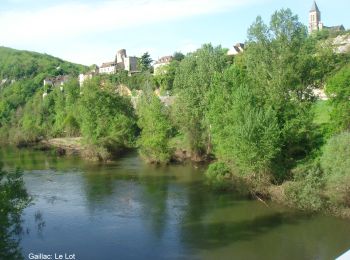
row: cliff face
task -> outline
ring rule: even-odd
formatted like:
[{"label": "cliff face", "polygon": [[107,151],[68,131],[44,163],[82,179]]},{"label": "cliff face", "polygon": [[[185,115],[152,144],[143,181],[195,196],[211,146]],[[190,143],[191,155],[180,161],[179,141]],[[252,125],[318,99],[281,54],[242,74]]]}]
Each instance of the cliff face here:
[{"label": "cliff face", "polygon": [[335,48],[335,51],[338,53],[346,53],[350,52],[350,33],[342,35],[340,35],[335,38],[334,37],[333,44]]}]

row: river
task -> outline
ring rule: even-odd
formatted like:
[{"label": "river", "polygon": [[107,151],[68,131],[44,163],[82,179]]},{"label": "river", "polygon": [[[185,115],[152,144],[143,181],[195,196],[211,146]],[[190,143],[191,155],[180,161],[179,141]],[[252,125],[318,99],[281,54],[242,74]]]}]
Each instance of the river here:
[{"label": "river", "polygon": [[66,254],[77,259],[257,259],[333,259],[350,248],[350,221],[322,215],[303,213],[270,203],[268,207],[261,202],[248,200],[231,193],[221,193],[213,191],[206,185],[203,176],[204,168],[189,165],[183,166],[156,167],[144,164],[136,154],[130,154],[114,163],[104,165],[85,161],[76,157],[58,157],[52,152],[35,151],[30,149],[20,150],[7,148],[0,150],[1,160],[5,168],[19,167],[23,169],[26,188],[33,197],[33,204],[24,210],[22,227],[24,231],[20,240],[20,245],[24,259],[29,259],[29,254]]}]

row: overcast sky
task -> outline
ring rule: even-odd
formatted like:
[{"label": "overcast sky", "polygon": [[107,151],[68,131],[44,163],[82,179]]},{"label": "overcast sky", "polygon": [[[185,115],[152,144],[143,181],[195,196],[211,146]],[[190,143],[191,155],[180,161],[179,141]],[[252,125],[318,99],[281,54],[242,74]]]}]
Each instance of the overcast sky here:
[{"label": "overcast sky", "polygon": [[[307,25],[308,14],[313,0],[142,0],[0,0],[0,46],[3,46],[46,53],[74,62],[89,65],[94,63],[99,65],[103,62],[113,60],[117,49],[126,48],[129,56],[139,56],[148,51],[154,59],[171,54],[175,51],[190,52],[199,47],[204,43],[211,43],[215,45],[221,45],[228,48],[235,43],[245,41],[248,27],[253,23],[257,15],[261,15],[267,23],[274,10],[290,7],[300,20]],[[343,24],[346,28],[350,28],[350,21],[348,14],[350,7],[350,0],[319,0],[317,3],[322,13],[322,20],[326,26]]]}]

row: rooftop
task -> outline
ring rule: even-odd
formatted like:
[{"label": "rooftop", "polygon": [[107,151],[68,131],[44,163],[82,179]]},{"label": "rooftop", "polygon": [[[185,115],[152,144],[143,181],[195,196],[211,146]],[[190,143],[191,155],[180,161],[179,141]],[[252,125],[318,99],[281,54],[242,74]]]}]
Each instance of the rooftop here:
[{"label": "rooftop", "polygon": [[161,57],[155,64],[159,64],[171,62],[173,60],[173,56],[163,56],[165,57]]},{"label": "rooftop", "polygon": [[310,12],[320,12],[318,7],[316,3],[316,1],[314,1],[312,6]]},{"label": "rooftop", "polygon": [[115,66],[115,62],[105,62],[107,63],[103,63],[100,68],[110,67],[111,66]]}]

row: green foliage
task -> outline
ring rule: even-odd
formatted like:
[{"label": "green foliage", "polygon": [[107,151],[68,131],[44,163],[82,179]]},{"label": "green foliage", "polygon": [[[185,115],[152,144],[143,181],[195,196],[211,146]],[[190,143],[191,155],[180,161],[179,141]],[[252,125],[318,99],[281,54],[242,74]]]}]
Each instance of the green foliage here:
[{"label": "green foliage", "polygon": [[225,189],[229,187],[229,181],[231,176],[230,169],[225,163],[221,162],[217,162],[210,164],[205,174],[207,178],[209,183],[213,188],[218,189]]},{"label": "green foliage", "polygon": [[295,182],[289,182],[286,186],[285,194],[288,200],[292,205],[304,210],[310,210],[317,211],[321,209],[325,204],[325,200],[322,195],[324,186],[324,183],[321,171],[319,165],[315,165],[308,170],[307,169],[306,175],[293,181]]},{"label": "green foliage", "polygon": [[211,93],[212,97],[209,107],[208,117],[211,124],[212,141],[214,146],[214,152],[216,156],[230,165],[235,165],[243,173],[250,173],[267,172],[271,170],[273,160],[280,150],[280,132],[276,114],[271,107],[267,106],[266,107],[258,106],[260,102],[258,98],[253,92],[252,88],[243,82],[245,77],[245,71],[236,66],[232,66],[216,79],[214,86]]},{"label": "green foliage", "polygon": [[63,127],[64,131],[66,134],[66,136],[74,137],[75,136],[79,136],[80,134],[80,127],[79,123],[72,113],[69,113],[65,118],[63,122]]},{"label": "green foliage", "polygon": [[171,91],[173,88],[173,86],[176,74],[177,68],[179,67],[180,63],[180,62],[176,60],[172,60],[169,65],[165,65],[157,69],[157,72],[154,78],[155,81],[157,86],[161,88],[161,90],[167,90]]},{"label": "green foliage", "polygon": [[174,82],[174,91],[176,95],[176,100],[173,111],[173,118],[180,130],[186,137],[193,153],[200,156],[210,153],[209,124],[205,117],[209,102],[209,97],[208,93],[211,87],[215,75],[222,72],[226,66],[225,59],[225,54],[221,47],[214,47],[209,44],[202,47],[195,52],[187,55],[185,59],[181,62],[176,74]]},{"label": "green foliage", "polygon": [[[18,144],[31,142],[37,140],[39,136],[61,135],[64,130],[62,124],[65,118],[68,107],[73,105],[77,96],[77,81],[73,83],[67,83],[65,87],[67,91],[67,98],[49,88],[43,89],[43,80],[48,76],[53,76],[66,74],[70,74],[73,78],[81,71],[87,69],[83,66],[70,63],[64,61],[45,54],[40,54],[32,52],[12,50],[8,48],[0,47],[0,79],[7,79],[6,83],[1,86],[0,95],[0,127],[2,131],[2,142],[10,142]],[[52,92],[43,102],[42,98],[43,91]],[[76,94],[71,96],[73,88]],[[70,100],[66,103],[66,98]]]},{"label": "green foliage", "polygon": [[327,124],[330,122],[330,115],[332,111],[332,107],[329,101],[325,101],[319,100],[314,104],[313,109],[315,117],[314,118],[314,123],[318,125]]},{"label": "green foliage", "polygon": [[350,177],[350,132],[344,132],[333,137],[329,139],[323,150],[323,154],[321,158],[321,165],[323,170],[325,174],[325,178],[326,178],[328,182],[336,182],[341,183],[346,178]]},{"label": "green foliage", "polygon": [[21,216],[23,209],[27,207],[30,203],[31,199],[26,191],[21,172],[19,170],[8,172],[1,169],[0,172],[0,259],[23,259],[19,243],[19,239],[21,230]]},{"label": "green foliage", "polygon": [[[115,85],[121,85],[119,84],[126,85],[131,90],[138,90],[142,89],[145,84],[149,84],[153,83],[153,78],[152,74],[148,71],[146,71],[130,75],[129,76],[127,71],[118,71],[116,74],[99,76],[103,79]],[[152,85],[152,88],[155,88],[155,85]]]},{"label": "green foliage", "polygon": [[185,57],[185,55],[183,53],[179,52],[175,52],[173,55],[173,59],[176,61],[181,62]]},{"label": "green foliage", "polygon": [[151,67],[151,65],[153,61],[149,53],[147,52],[143,54],[140,58],[138,62],[139,67],[141,71],[150,71]]},{"label": "green foliage", "polygon": [[4,47],[0,47],[0,79],[14,79],[33,78],[41,73],[44,73],[48,75],[56,75],[71,74],[78,75],[79,72],[87,69],[84,66],[66,62],[60,59],[51,56],[46,54],[41,54],[33,52],[25,51],[20,51]]},{"label": "green foliage", "polygon": [[269,27],[258,17],[255,23],[250,27],[248,35],[249,40],[245,54],[247,76],[250,80],[254,95],[258,97],[262,106],[269,106],[276,114],[279,130],[281,134],[281,150],[278,161],[287,169],[293,166],[296,160],[305,156],[311,149],[310,131],[313,117],[311,107],[314,100],[309,86],[314,84],[316,77],[313,68],[318,65],[316,57],[316,47],[307,36],[306,28],[298,20],[297,16],[294,16],[289,9],[276,12],[272,15]]},{"label": "green foliage", "polygon": [[350,132],[344,132],[329,139],[323,150],[323,155],[318,159],[316,157],[311,165],[305,164],[300,166],[295,177],[294,182],[290,182],[286,185],[286,195],[289,202],[293,205],[301,209],[316,210],[326,209],[337,212],[343,208],[350,207],[350,136]]},{"label": "green foliage", "polygon": [[[130,100],[107,90],[101,90],[99,86],[100,82],[96,80],[84,85],[84,90],[79,103],[79,109],[81,132],[86,141],[92,144],[98,144],[109,149],[110,151],[117,150],[124,147],[129,147],[133,144],[135,133],[135,118],[132,106]],[[108,85],[104,87],[108,90]]]},{"label": "green foliage", "polygon": [[345,66],[327,81],[326,90],[327,94],[331,97],[331,102],[333,106],[333,110],[331,114],[331,121],[332,127],[335,132],[339,132],[345,130],[350,130],[350,66]]},{"label": "green foliage", "polygon": [[169,147],[169,141],[172,128],[168,118],[168,114],[165,106],[161,102],[157,96],[156,96],[150,91],[145,91],[137,105],[138,125],[141,130],[141,134],[139,138],[138,143],[140,147],[140,154],[148,161],[154,163],[166,163],[170,161],[171,155],[171,151]]}]

